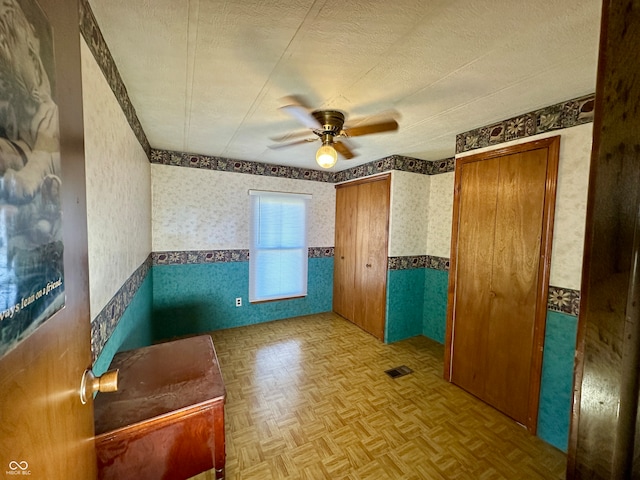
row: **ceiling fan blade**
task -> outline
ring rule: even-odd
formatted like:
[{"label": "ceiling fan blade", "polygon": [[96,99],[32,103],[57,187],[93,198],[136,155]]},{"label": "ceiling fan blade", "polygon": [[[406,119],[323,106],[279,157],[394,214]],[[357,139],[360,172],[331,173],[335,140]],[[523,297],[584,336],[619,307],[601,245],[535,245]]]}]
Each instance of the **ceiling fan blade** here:
[{"label": "ceiling fan blade", "polygon": [[380,122],[347,128],[344,129],[345,134],[350,137],[384,132],[389,131],[393,131],[398,129],[398,125],[397,120],[392,119]]},{"label": "ceiling fan blade", "polygon": [[301,131],[292,132],[282,135],[274,137],[270,137],[271,140],[277,142],[285,142],[296,139],[302,137],[308,137],[311,133],[307,130],[299,130]]},{"label": "ceiling fan blade", "polygon": [[273,149],[278,149],[293,146],[316,141],[320,138],[317,137],[315,138],[308,138],[292,142],[279,144],[269,145],[268,148]]},{"label": "ceiling fan blade", "polygon": [[279,108],[297,120],[306,127],[312,129],[318,129],[322,127],[316,118],[312,114],[309,108],[305,105],[303,103],[299,97],[295,96],[289,96],[282,99],[286,104]]},{"label": "ceiling fan blade", "polygon": [[341,141],[334,141],[333,146],[337,152],[341,154],[345,159],[351,159],[355,157],[356,155],[352,151],[346,144]]}]

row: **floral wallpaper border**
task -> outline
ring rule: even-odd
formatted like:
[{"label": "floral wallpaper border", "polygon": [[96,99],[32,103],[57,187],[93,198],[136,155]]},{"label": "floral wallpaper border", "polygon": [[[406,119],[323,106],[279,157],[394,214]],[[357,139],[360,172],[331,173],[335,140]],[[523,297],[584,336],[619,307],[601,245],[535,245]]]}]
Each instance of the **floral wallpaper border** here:
[{"label": "floral wallpaper border", "polygon": [[577,317],[579,315],[580,291],[571,289],[552,286],[549,286],[549,289],[547,306],[549,310],[560,312]]},{"label": "floral wallpaper border", "polygon": [[394,155],[348,169],[334,173],[333,183],[336,183],[368,176],[375,174],[393,170],[415,173],[426,175],[433,175],[450,172],[454,171],[455,161],[453,157],[437,161],[430,161],[398,155]]},{"label": "floral wallpaper border", "polygon": [[150,254],[147,258],[125,282],[118,291],[91,323],[91,340],[92,362],[95,362],[107,341],[115,329],[122,316],[145,279],[151,268],[152,264],[152,255]]},{"label": "floral wallpaper border", "polygon": [[[151,254],[153,265],[178,265],[193,264],[216,263],[249,262],[249,249],[229,249],[227,250],[213,250],[179,251],[155,252]],[[308,252],[308,258],[332,258],[334,255],[334,247],[309,247]]]},{"label": "floral wallpaper border", "polygon": [[388,260],[388,270],[403,270],[425,268],[447,271],[449,270],[449,260],[448,258],[425,255],[419,256],[411,256],[389,257]]},{"label": "floral wallpaper border", "polygon": [[[547,304],[547,309],[578,317],[579,312],[580,296],[580,291],[554,286],[549,286]],[[425,255],[420,256],[388,257],[388,270],[404,270],[426,268],[448,271],[450,266],[450,261],[448,258]]]},{"label": "floral wallpaper border", "polygon": [[151,163],[184,167],[258,175],[325,182],[332,182],[333,172],[322,171],[247,161],[214,156],[202,155],[180,152],[152,149],[151,154]]},{"label": "floral wallpaper border", "polygon": [[593,122],[595,101],[595,93],[585,96],[570,100],[521,115],[487,126],[456,135],[456,154],[531,136],[550,131],[567,128],[586,123]]},{"label": "floral wallpaper border", "polygon": [[[163,252],[153,252],[150,257],[152,265],[174,265],[214,263],[249,262],[249,249],[231,249],[226,250],[179,251]],[[448,271],[450,266],[450,258],[425,255],[418,256],[388,257],[388,270],[403,270],[425,268]],[[572,289],[550,286],[548,297],[548,309],[571,315],[577,316],[579,311],[580,292]],[[309,258],[332,258],[334,254],[334,247],[309,247]],[[121,290],[125,289],[126,285]]]},{"label": "floral wallpaper border", "polygon": [[120,75],[114,60],[99,27],[93,12],[90,7],[88,0],[79,0],[80,31],[112,90],[123,111],[125,116],[148,158],[151,158],[151,147],[134,108],[128,95],[126,87]]},{"label": "floral wallpaper border", "polygon": [[394,155],[338,172],[332,172],[270,164],[213,156],[163,150],[151,149],[151,163],[166,165],[222,171],[294,179],[316,181],[330,183],[337,183],[367,176],[392,170],[397,170],[428,175],[432,175],[454,171],[455,161],[454,157],[438,161],[429,161],[398,155]]}]

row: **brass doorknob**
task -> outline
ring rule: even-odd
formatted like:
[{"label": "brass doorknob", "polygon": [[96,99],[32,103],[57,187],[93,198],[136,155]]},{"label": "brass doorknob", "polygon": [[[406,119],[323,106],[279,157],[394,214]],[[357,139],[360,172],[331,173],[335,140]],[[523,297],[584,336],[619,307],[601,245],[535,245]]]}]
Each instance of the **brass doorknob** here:
[{"label": "brass doorknob", "polygon": [[82,378],[80,390],[80,398],[83,405],[87,403],[88,399],[96,392],[115,392],[118,388],[118,369],[108,371],[98,377],[95,376],[91,369],[86,369]]}]

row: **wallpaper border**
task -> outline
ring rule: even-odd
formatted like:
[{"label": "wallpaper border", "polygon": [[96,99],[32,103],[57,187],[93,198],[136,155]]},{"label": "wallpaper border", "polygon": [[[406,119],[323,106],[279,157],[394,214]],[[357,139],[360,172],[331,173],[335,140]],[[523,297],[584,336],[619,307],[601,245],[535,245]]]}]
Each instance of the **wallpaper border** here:
[{"label": "wallpaper border", "polygon": [[578,317],[577,316],[579,315],[580,291],[571,289],[553,286],[549,286],[547,309]]},{"label": "wallpaper border", "polygon": [[[205,250],[152,252],[152,265],[178,265],[197,264],[218,263],[249,262],[249,249],[223,249],[221,250]],[[308,247],[308,258],[332,258],[334,255],[334,247]]]},{"label": "wallpaper border", "polygon": [[338,183],[389,171],[396,170],[427,175],[433,175],[452,172],[455,166],[455,161],[453,157],[437,161],[429,161],[398,155],[394,155],[338,172],[323,171],[235,159],[167,150],[151,149],[150,162],[155,164],[229,172],[303,180],[316,181],[328,183]]},{"label": "wallpaper border", "polygon": [[146,259],[125,282],[102,310],[91,323],[91,340],[92,362],[94,363],[100,354],[106,343],[117,326],[121,318],[148,274],[152,265],[152,255],[150,254]]},{"label": "wallpaper border", "polygon": [[[388,258],[388,270],[405,270],[426,268],[444,271],[449,271],[450,263],[450,258],[422,255],[420,256],[400,256]],[[580,291],[567,288],[559,287],[550,285],[548,290],[547,309],[558,312],[577,317],[579,315]]]},{"label": "wallpaper border", "polygon": [[393,170],[426,175],[435,175],[454,171],[455,161],[454,157],[436,161],[430,161],[399,155],[392,155],[387,157],[361,165],[334,173],[333,182],[337,183],[364,177]]},{"label": "wallpaper border", "polygon": [[[249,249],[228,249],[226,250],[204,250],[152,252],[150,256],[152,265],[176,265],[241,262],[249,262]],[[425,255],[405,256],[388,257],[388,270],[404,270],[426,268],[444,271],[449,271],[450,263],[450,258]],[[579,312],[580,291],[554,286],[549,286],[548,299],[548,309],[570,315],[577,316]],[[308,258],[332,258],[334,254],[334,247],[309,247]]]},{"label": "wallpaper border", "polygon": [[550,131],[573,127],[581,124],[593,122],[595,99],[595,94],[590,94],[543,108],[486,126],[474,129],[457,135],[455,152],[458,154],[473,150],[539,134]]},{"label": "wallpaper border", "polygon": [[388,270],[405,270],[412,269],[427,268],[445,271],[449,271],[449,259],[447,258],[427,255],[422,255],[418,256],[404,256],[388,257]]}]

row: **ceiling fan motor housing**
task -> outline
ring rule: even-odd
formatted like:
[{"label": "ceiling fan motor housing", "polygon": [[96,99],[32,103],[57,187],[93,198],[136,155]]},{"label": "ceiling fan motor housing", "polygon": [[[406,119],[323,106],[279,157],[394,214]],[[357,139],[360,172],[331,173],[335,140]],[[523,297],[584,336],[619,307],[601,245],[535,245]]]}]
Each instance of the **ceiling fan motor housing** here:
[{"label": "ceiling fan motor housing", "polygon": [[312,113],[313,117],[322,125],[322,136],[327,135],[335,136],[339,134],[342,130],[345,119],[344,115],[342,112],[334,110],[317,110]]}]

